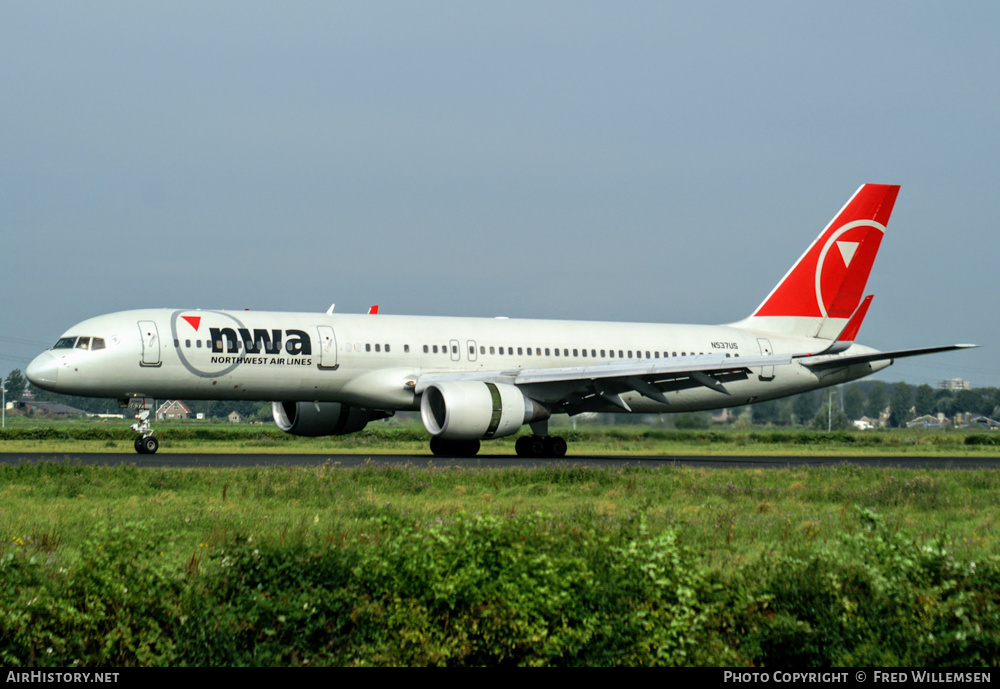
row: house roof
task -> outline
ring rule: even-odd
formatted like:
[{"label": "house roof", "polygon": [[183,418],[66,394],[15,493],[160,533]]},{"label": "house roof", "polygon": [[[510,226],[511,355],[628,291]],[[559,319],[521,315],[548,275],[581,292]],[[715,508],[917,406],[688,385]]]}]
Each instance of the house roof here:
[{"label": "house roof", "polygon": [[178,408],[186,414],[190,414],[191,410],[182,400],[167,400],[157,409],[157,413],[164,413],[173,409],[177,409]]}]

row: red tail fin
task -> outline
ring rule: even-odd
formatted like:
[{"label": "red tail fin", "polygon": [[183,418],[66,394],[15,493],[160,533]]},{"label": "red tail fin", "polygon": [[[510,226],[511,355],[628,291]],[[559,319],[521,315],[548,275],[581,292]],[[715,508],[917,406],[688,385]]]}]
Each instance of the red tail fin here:
[{"label": "red tail fin", "polygon": [[831,318],[849,318],[858,307],[887,223],[899,190],[899,185],[866,184],[861,187],[757,309],[753,316],[789,316]]}]

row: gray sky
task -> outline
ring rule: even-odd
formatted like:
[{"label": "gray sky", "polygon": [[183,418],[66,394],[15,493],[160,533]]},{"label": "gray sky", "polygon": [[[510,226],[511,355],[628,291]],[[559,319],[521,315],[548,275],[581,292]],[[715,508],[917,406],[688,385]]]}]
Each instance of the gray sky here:
[{"label": "gray sky", "polygon": [[998,297],[1000,282],[1000,178],[998,3],[363,2],[335,2],[5,2],[0,9],[0,259],[5,289],[0,304],[0,375],[27,362],[76,322],[101,313],[147,307],[256,309],[359,312],[376,303],[390,313],[715,323],[737,320],[753,310],[856,188],[867,181],[903,185],[869,285],[876,297],[858,339],[880,350],[973,341],[984,348],[899,362],[878,377],[917,384],[961,376],[977,386],[1000,386]]}]

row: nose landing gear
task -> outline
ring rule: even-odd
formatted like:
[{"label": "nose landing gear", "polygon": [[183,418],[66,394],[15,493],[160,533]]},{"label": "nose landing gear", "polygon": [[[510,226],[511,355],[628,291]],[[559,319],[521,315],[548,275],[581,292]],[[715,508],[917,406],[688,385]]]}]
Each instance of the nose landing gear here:
[{"label": "nose landing gear", "polygon": [[147,398],[138,397],[119,400],[119,406],[140,410],[136,416],[137,422],[131,425],[131,430],[141,434],[134,442],[135,451],[140,454],[154,454],[158,449],[159,442],[153,435],[153,430],[149,421],[149,416],[152,408],[147,407]]}]

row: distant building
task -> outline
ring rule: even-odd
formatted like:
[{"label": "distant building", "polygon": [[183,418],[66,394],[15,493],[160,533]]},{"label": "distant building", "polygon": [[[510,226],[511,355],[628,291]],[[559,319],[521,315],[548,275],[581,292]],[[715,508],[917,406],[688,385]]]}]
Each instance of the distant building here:
[{"label": "distant building", "polygon": [[241,415],[235,410],[229,414],[227,418],[230,423],[241,423],[242,419]]},{"label": "distant building", "polygon": [[906,424],[907,428],[945,428],[952,425],[950,420],[942,412],[935,415],[924,415],[913,419]]},{"label": "distant building", "polygon": [[955,391],[966,390],[972,390],[971,382],[958,378],[939,381],[938,385],[938,389]]},{"label": "distant building", "polygon": [[156,416],[157,420],[163,420],[186,419],[190,417],[191,411],[186,404],[179,400],[168,400],[159,407],[156,412]]},{"label": "distant building", "polygon": [[975,416],[970,421],[970,425],[977,425],[990,430],[1000,430],[1000,422],[988,417],[982,416]]}]

